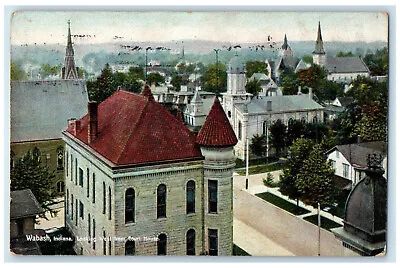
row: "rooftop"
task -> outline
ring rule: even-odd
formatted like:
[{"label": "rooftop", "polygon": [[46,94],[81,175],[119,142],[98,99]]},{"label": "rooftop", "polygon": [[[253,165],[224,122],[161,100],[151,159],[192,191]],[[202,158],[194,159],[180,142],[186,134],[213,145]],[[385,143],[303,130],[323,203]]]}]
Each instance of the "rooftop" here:
[{"label": "rooftop", "polygon": [[360,73],[369,72],[368,68],[362,60],[361,58],[357,57],[327,57],[326,62],[325,68],[327,69],[328,73]]},{"label": "rooftop", "polygon": [[30,189],[11,191],[10,195],[11,199],[10,210],[10,219],[16,219],[20,218],[33,217],[39,214],[44,212],[43,208],[40,205]]},{"label": "rooftop", "polygon": [[[122,90],[118,90],[114,94],[98,105],[98,134],[94,141],[88,144],[88,114],[80,119],[80,128],[77,132],[76,138],[82,141],[103,156],[116,165],[148,164],[157,162],[174,161],[188,159],[192,159],[201,157],[200,150],[196,144],[196,136],[189,130],[175,117],[153,98],[150,89],[146,86],[142,95]],[[68,128],[67,131],[72,135],[72,129]]]}]

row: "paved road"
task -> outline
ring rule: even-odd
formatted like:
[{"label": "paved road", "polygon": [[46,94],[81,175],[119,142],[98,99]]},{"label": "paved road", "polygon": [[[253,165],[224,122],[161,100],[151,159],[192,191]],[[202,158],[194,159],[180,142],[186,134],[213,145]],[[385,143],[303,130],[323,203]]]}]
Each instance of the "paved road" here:
[{"label": "paved road", "polygon": [[[234,241],[245,250],[247,250],[268,255],[272,255],[273,251],[281,256],[317,256],[318,252],[318,227],[293,215],[282,210],[244,190],[245,177],[241,176],[234,176]],[[321,256],[358,256],[342,246],[340,241],[336,239],[331,232],[321,229]],[[248,232],[252,232],[252,229],[261,235],[252,238],[252,246],[245,245],[246,237]],[[255,177],[249,176],[249,183],[250,187],[262,187],[256,183],[260,180],[260,176]],[[254,251],[254,248],[269,248],[269,252],[259,251]]]}]

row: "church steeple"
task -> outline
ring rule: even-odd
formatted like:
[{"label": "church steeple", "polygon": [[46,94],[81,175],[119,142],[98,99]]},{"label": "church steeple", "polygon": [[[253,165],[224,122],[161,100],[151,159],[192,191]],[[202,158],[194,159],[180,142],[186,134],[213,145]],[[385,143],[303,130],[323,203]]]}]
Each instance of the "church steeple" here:
[{"label": "church steeple", "polygon": [[317,39],[315,45],[315,51],[314,49],[313,54],[325,54],[324,48],[323,47],[323,43],[321,29],[320,23],[319,21],[318,28]]},{"label": "church steeple", "polygon": [[67,45],[66,50],[64,67],[62,69],[62,79],[78,79],[77,70],[75,66],[74,55],[74,50],[73,50],[71,34],[70,27],[70,20],[68,20],[68,30]]},{"label": "church steeple", "polygon": [[289,45],[288,46],[287,36],[285,33],[284,40],[282,47],[281,55],[285,57],[288,56],[293,56],[293,53]]},{"label": "church steeple", "polygon": [[287,37],[285,33],[284,40],[284,42],[282,46],[283,51],[284,50],[288,49],[289,45],[288,47]]}]

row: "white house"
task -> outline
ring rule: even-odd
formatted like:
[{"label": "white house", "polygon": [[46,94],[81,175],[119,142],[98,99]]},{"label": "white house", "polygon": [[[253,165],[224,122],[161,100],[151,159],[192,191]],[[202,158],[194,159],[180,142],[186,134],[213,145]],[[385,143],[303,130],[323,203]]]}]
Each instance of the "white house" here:
[{"label": "white house", "polygon": [[364,170],[367,166],[367,158],[369,154],[375,154],[383,156],[383,167],[385,171],[384,177],[387,178],[387,143],[380,141],[375,142],[368,142],[351,144],[339,145],[335,146],[327,152],[327,161],[331,161],[332,166],[335,170],[335,175],[351,181],[353,186],[365,176]]},{"label": "white house", "polygon": [[88,114],[80,119],[69,121],[67,130],[63,132],[63,138],[66,144],[65,153],[66,164],[65,181],[65,225],[76,238],[74,249],[80,255],[231,255],[233,235],[232,179],[235,162],[233,148],[237,140],[218,100],[215,101],[205,122],[197,137],[154,99],[149,87],[146,86],[141,95],[119,90],[100,104],[88,102]]}]

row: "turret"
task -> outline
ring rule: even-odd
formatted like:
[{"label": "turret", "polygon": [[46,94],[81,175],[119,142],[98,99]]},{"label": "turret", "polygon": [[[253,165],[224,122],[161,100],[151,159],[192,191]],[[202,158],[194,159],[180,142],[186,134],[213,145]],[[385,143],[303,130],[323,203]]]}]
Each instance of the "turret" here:
[{"label": "turret", "polygon": [[[196,141],[200,146],[202,154],[204,157],[204,212],[205,232],[204,243],[208,255],[232,255],[233,227],[233,173],[235,165],[235,157],[233,153],[233,146],[237,144],[237,139],[226,115],[217,97],[198,135]],[[228,224],[231,228],[225,228]]]}]

